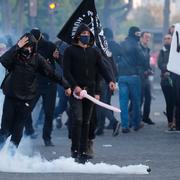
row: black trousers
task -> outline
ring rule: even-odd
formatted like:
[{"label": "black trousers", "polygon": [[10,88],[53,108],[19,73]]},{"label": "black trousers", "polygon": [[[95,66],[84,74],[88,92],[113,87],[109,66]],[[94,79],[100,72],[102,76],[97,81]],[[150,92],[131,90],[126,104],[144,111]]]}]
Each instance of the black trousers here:
[{"label": "black trousers", "polygon": [[142,94],[141,97],[142,95],[141,99],[142,97],[141,101],[142,111],[143,109],[142,113],[142,117],[144,120],[148,120],[150,114],[151,102],[151,88],[150,81],[148,79],[144,79],[141,84],[142,84],[142,91],[141,89]]},{"label": "black trousers", "polygon": [[80,153],[87,152],[87,145],[89,137],[89,126],[92,114],[93,107],[93,103],[86,99],[79,100],[71,96],[70,99],[70,103],[71,121],[71,139],[72,143],[71,150],[73,151],[77,151]]},{"label": "black trousers", "polygon": [[[100,106],[97,106],[97,128],[102,129],[104,129],[105,121],[106,118],[108,118],[110,122],[110,124],[114,124],[116,121],[116,119],[114,115],[113,111],[106,109]],[[105,103],[110,104],[111,104],[112,91],[109,88],[108,82],[107,84],[103,79],[102,85],[101,94],[100,100]]]},{"label": "black trousers", "polygon": [[91,140],[95,139],[96,135],[95,136],[95,132],[97,125],[97,106],[99,105],[93,105],[92,115],[91,116],[89,128],[89,137],[88,135],[89,140]]},{"label": "black trousers", "polygon": [[[95,136],[95,132],[97,125],[97,114],[96,116],[97,106],[95,105],[94,104],[91,117],[89,127],[89,134],[88,139],[91,140],[95,139],[96,135]],[[68,133],[68,138],[71,139],[72,137],[72,117],[73,119],[72,114],[70,111],[70,108],[68,108],[67,111],[68,119],[67,121],[68,125],[67,123]]]},{"label": "black trousers", "polygon": [[165,86],[161,84],[161,87],[165,98],[166,106],[166,111],[168,123],[172,123],[173,122],[173,118],[175,105],[175,91],[174,87],[170,86]]},{"label": "black trousers", "polygon": [[5,100],[4,100],[2,117],[0,133],[0,143],[2,148],[6,140],[10,135],[11,137],[11,141],[14,145],[18,147],[19,144],[22,137],[24,125],[27,118],[30,114],[32,110],[32,101],[34,100],[25,101],[14,98],[12,98],[5,96]]},{"label": "black trousers", "polygon": [[180,76],[178,75],[176,76],[175,85],[175,93],[176,91],[175,98],[176,101],[175,102],[175,113],[176,125],[176,129],[179,130],[180,130]]},{"label": "black trousers", "polygon": [[[40,93],[38,94],[33,103],[33,110],[35,106],[40,97],[42,97],[42,103],[45,115],[45,118],[43,128],[43,132],[42,136],[44,140],[49,140],[51,139],[51,135],[53,127],[54,109],[55,109],[56,93],[57,88],[56,84],[51,84],[47,86],[40,89]],[[26,123],[25,124],[25,133],[28,135],[32,134],[34,131],[32,119],[32,115],[30,115],[27,119]]]}]

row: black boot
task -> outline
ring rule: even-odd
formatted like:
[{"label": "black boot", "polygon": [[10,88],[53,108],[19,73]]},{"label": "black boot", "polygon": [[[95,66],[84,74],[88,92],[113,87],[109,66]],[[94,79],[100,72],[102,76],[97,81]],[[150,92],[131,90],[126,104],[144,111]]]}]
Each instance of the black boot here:
[{"label": "black boot", "polygon": [[84,152],[80,154],[78,158],[78,163],[82,164],[86,164],[84,163],[88,162],[88,155]]},{"label": "black boot", "polygon": [[143,119],[143,122],[149,124],[150,125],[154,125],[155,123],[149,118],[147,119]]},{"label": "black boot", "polygon": [[78,156],[78,151],[74,150],[76,151],[71,151],[71,157],[73,158],[77,158]]},{"label": "black boot", "polygon": [[77,150],[73,150],[75,151],[71,150],[71,156],[74,160],[75,162],[79,163],[79,155]]}]

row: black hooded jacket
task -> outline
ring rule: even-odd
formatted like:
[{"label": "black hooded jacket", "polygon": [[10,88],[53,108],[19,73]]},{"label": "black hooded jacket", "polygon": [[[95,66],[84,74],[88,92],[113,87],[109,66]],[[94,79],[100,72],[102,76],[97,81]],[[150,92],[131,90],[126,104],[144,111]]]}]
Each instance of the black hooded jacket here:
[{"label": "black hooded jacket", "polygon": [[[52,69],[56,70],[55,69],[55,65],[56,61],[59,65],[63,65],[62,64],[61,56],[59,59],[56,59],[53,57],[53,53],[57,47],[56,46],[53,42],[49,41],[46,40],[42,38],[38,43],[37,52],[42,56],[43,56],[46,61],[50,66],[51,64]],[[44,76],[41,75],[43,74],[39,74],[38,77],[38,83],[43,89],[45,84],[45,86],[50,84],[53,82],[50,79]]]},{"label": "black hooded jacket", "polygon": [[52,80],[64,86],[66,90],[69,86],[69,84],[61,77],[55,74],[54,70],[51,67],[44,59],[42,56],[36,53],[33,53],[30,59],[26,60],[21,58],[20,53],[21,49],[16,45],[15,45],[2,55],[0,59],[1,64],[7,69],[9,73],[6,76],[1,86],[3,93],[7,96],[20,99],[21,100],[29,100],[33,99],[36,95],[37,91],[37,73],[39,72],[48,77]]},{"label": "black hooded jacket", "polygon": [[[99,73],[100,72],[107,82],[109,82],[113,80],[113,78],[109,70],[109,67],[106,66],[102,59],[100,54],[96,49],[92,47],[94,43],[94,37],[92,33],[89,28],[85,24],[81,24],[77,30],[73,40],[73,44],[66,49],[64,53],[63,66],[64,64],[64,75],[67,80],[70,84],[73,89],[77,86],[78,86],[82,87],[80,88],[87,87],[90,89],[94,89],[96,85],[97,73]],[[90,33],[90,41],[87,48],[83,48],[78,45],[78,36],[84,31],[89,31]]]},{"label": "black hooded jacket", "polygon": [[[37,45],[37,51],[40,55],[44,57],[44,58],[51,67],[55,70],[55,65],[56,61],[59,65],[62,65],[62,62],[61,55],[59,59],[55,59],[53,56],[53,52],[55,51],[57,47],[56,46],[53,42],[46,40],[42,37],[42,34],[39,29],[32,29],[30,32],[34,37],[36,39]],[[45,77],[40,74],[38,76],[38,83],[41,88],[42,86],[42,89],[47,88],[45,87],[53,82],[49,79],[50,78]]]}]

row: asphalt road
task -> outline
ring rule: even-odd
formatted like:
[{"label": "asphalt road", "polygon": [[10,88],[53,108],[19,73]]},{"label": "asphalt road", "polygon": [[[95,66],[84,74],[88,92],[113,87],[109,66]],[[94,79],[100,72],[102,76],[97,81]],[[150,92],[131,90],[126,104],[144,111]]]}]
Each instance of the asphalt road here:
[{"label": "asphalt road", "polygon": [[[53,173],[0,173],[0,179],[5,180],[11,180],[9,179],[18,180],[68,180],[116,180],[120,179],[125,180],[180,180],[180,133],[166,133],[165,130],[167,130],[167,122],[163,112],[165,108],[164,100],[162,94],[160,90],[155,90],[154,94],[155,98],[152,102],[151,119],[157,124],[153,125],[145,125],[144,128],[137,132],[132,131],[128,134],[124,134],[120,133],[118,137],[112,137],[112,130],[105,130],[104,136],[97,137],[94,144],[95,156],[92,161],[93,163],[102,162],[102,161],[109,164],[115,164],[121,166],[142,164],[150,166],[151,170],[150,174],[146,175],[133,175],[131,174],[127,175],[123,174],[113,175],[97,174]],[[34,140],[34,147],[36,151],[40,151],[41,155],[47,159],[50,160],[57,158],[62,155],[66,157],[70,157],[70,142],[67,137],[67,131],[65,126],[60,130],[54,130],[53,135],[53,141],[56,147],[44,147],[43,142],[40,134],[37,140]],[[113,104],[118,104],[117,95],[113,99]],[[104,147],[104,145],[109,145],[109,144],[113,146],[109,147]],[[118,114],[115,115],[118,117]]]}]

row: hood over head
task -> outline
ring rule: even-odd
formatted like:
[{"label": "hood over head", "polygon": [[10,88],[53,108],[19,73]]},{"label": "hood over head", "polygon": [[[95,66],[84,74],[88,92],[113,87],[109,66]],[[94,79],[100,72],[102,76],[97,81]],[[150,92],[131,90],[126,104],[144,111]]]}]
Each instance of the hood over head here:
[{"label": "hood over head", "polygon": [[41,40],[42,39],[42,35],[41,31],[37,28],[33,28],[35,29],[31,29],[30,33],[34,36],[37,42]]},{"label": "hood over head", "polygon": [[[49,48],[49,43],[48,45],[49,41],[44,38],[43,33],[37,28],[35,28],[30,31],[30,32],[34,37],[36,41],[37,47],[36,46],[38,53],[40,49],[41,52],[42,50],[43,48],[43,51],[47,51]],[[49,52],[44,52],[45,54]]]},{"label": "hood over head", "polygon": [[128,37],[131,37],[137,40],[141,39],[140,38],[140,34],[138,35],[134,34],[137,32],[140,33],[141,32],[139,27],[135,26],[131,26],[133,27],[130,27],[128,33]]},{"label": "hood over head", "polygon": [[79,40],[80,34],[84,31],[89,31],[90,33],[90,40],[88,45],[91,46],[95,45],[94,44],[95,39],[93,34],[90,29],[86,24],[83,23],[81,24],[80,25],[78,28],[72,41],[73,44],[77,44]]}]

